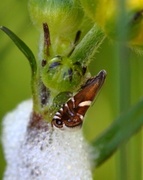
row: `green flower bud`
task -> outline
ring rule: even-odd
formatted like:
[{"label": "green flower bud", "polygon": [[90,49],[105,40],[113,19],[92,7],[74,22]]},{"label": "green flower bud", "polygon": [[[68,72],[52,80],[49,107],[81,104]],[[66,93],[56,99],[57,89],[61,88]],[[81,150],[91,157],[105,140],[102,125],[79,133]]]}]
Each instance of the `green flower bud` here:
[{"label": "green flower bud", "polygon": [[42,70],[42,80],[45,86],[54,91],[62,92],[65,91],[69,91],[71,92],[77,90],[77,87],[78,89],[80,84],[81,84],[84,77],[85,71],[86,73],[86,68],[84,67],[79,63],[78,62],[74,63],[68,58],[67,57],[55,56],[55,57],[46,63]]},{"label": "green flower bud", "polygon": [[[78,0],[29,0],[29,9],[32,21],[39,29],[41,29],[43,23],[47,23],[49,27],[51,36],[51,38],[55,37],[55,40],[58,36],[59,37],[64,41],[65,39],[65,41],[70,39],[70,36],[75,36],[76,33],[80,24],[81,24],[84,13],[83,13],[82,9]],[[71,37],[72,39],[74,38],[72,37]]]}]

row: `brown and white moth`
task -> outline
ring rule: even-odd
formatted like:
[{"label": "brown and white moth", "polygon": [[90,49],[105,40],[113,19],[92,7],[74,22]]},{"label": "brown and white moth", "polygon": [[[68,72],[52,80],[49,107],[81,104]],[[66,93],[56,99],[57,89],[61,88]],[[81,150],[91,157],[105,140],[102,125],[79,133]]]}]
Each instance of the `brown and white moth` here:
[{"label": "brown and white moth", "polygon": [[82,125],[84,116],[87,110],[90,106],[92,102],[96,96],[98,92],[102,86],[104,82],[106,76],[106,72],[107,71],[103,70],[99,72],[98,75],[87,80],[85,84],[81,87],[81,89],[76,95],[72,97],[64,104],[62,106],[59,111],[56,112],[52,120],[52,126],[56,126],[58,128],[65,128],[63,127],[73,128]]}]

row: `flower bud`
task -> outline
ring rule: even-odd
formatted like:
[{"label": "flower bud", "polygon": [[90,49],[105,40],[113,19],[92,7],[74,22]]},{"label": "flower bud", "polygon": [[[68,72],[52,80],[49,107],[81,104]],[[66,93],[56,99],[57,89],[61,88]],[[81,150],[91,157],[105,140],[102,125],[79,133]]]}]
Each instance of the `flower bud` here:
[{"label": "flower bud", "polygon": [[71,59],[67,58],[68,57],[55,56],[54,58],[47,62],[47,64],[43,67],[42,74],[42,80],[45,86],[49,88],[50,89],[55,90],[59,92],[66,91],[74,91],[78,88],[81,83],[85,73],[86,68],[81,65],[80,63],[76,62],[77,63],[72,63]]},{"label": "flower bud", "polygon": [[51,36],[51,40],[53,37],[54,36],[56,40],[56,37],[58,37],[65,39],[63,40],[70,39],[70,36],[75,36],[75,35],[82,20],[84,14],[78,0],[33,0],[29,0],[29,9],[32,21],[39,29],[41,29],[43,23],[47,23],[49,27]]}]

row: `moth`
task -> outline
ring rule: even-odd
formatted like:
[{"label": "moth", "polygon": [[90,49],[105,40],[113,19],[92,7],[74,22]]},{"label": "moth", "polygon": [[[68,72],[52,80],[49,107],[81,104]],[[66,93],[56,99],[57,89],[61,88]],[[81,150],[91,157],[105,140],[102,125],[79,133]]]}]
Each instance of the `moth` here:
[{"label": "moth", "polygon": [[76,95],[72,97],[64,104],[62,106],[55,114],[52,120],[52,126],[55,126],[62,129],[66,127],[68,128],[81,127],[82,125],[84,116],[94,99],[98,93],[104,82],[106,76],[106,72],[105,70],[101,70],[98,74],[97,76],[93,77],[88,79],[85,84],[81,87],[81,89]]}]

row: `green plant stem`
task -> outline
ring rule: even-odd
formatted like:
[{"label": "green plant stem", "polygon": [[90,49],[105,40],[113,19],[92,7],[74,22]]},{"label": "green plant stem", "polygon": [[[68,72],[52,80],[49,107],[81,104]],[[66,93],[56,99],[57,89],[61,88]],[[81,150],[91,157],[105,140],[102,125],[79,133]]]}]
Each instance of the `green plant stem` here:
[{"label": "green plant stem", "polygon": [[[129,108],[130,104],[130,65],[127,51],[129,51],[123,46],[125,45],[121,45],[120,48],[119,53],[120,51],[119,68],[119,82],[120,86],[119,99],[119,105],[120,113],[122,113],[126,111]],[[119,179],[122,180],[127,180],[128,178],[128,145],[125,144],[120,147],[119,156]]]},{"label": "green plant stem", "polygon": [[76,47],[74,51],[71,56],[72,61],[75,62],[79,62],[83,65],[87,66],[90,63],[91,59],[105,38],[105,34],[101,31],[102,30],[97,27],[99,26],[94,25],[92,28],[85,36],[81,41]]},{"label": "green plant stem", "polygon": [[[125,1],[123,0],[121,0],[117,2],[117,4],[120,8],[119,19],[117,19],[117,30],[119,35],[120,43],[118,44],[117,51],[117,58],[116,58],[119,63],[119,67],[116,68],[119,69],[119,113],[123,113],[123,112],[127,111],[130,106],[130,94],[131,96],[130,89],[130,67],[128,50],[126,46],[125,46],[127,39],[128,33],[128,29],[126,28],[127,29],[124,28],[126,24],[127,16],[126,18]],[[129,174],[128,169],[129,171],[128,164],[128,145],[124,144],[120,147],[119,153],[119,157],[118,176],[119,180],[128,180],[129,176]]]},{"label": "green plant stem", "polygon": [[[141,132],[140,132],[128,142],[127,145],[128,155],[127,153],[128,161],[128,173],[129,171],[128,178],[130,180],[141,180],[143,179],[142,172],[143,167],[142,166],[142,153],[143,155],[142,142],[143,142],[142,139]],[[135,58],[131,59],[130,58],[131,74],[131,102],[134,102],[142,96],[143,89],[142,86],[142,69],[143,65],[142,61],[141,61],[134,55],[133,57]]]}]

